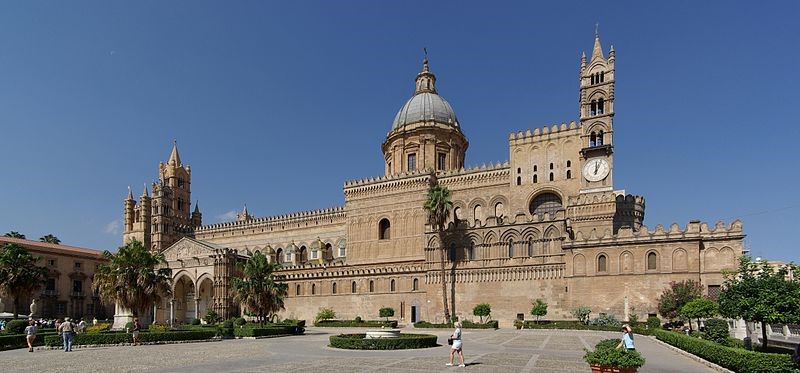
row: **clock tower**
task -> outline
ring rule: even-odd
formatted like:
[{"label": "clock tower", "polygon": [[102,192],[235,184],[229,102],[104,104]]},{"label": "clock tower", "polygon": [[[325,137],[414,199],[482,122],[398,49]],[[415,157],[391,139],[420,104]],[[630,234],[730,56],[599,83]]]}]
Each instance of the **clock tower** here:
[{"label": "clock tower", "polygon": [[613,190],[613,130],[615,75],[615,52],[612,45],[607,59],[604,55],[599,36],[596,31],[592,54],[588,66],[585,53],[581,56],[580,77],[580,121],[582,148],[580,152],[581,166],[581,193],[608,191]]}]

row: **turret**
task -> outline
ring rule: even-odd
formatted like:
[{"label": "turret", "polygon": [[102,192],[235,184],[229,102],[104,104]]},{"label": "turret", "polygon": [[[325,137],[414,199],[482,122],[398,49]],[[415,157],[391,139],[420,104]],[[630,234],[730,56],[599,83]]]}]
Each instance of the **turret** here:
[{"label": "turret", "polygon": [[124,233],[129,233],[133,228],[134,214],[134,210],[136,203],[133,197],[132,192],[130,187],[128,187],[128,194],[124,202]]},{"label": "turret", "polygon": [[191,223],[192,227],[196,228],[201,226],[202,224],[202,214],[199,209],[199,201],[195,203],[195,208],[191,216]]}]

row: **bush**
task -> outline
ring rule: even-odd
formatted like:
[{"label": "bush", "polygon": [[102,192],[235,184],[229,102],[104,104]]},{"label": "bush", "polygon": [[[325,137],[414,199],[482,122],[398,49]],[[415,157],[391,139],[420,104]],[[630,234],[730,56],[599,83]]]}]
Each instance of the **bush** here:
[{"label": "bush", "polygon": [[424,321],[421,321],[414,323],[414,327],[417,328],[454,328],[454,324],[450,323],[444,323],[436,324]]},{"label": "bush", "polygon": [[358,322],[354,320],[320,320],[313,325],[320,327],[387,327],[396,328],[399,323],[395,320],[390,321],[378,320],[369,320]]},{"label": "bush", "polygon": [[125,327],[126,331],[133,329],[134,325],[135,324],[131,321],[125,324]]},{"label": "bush", "polygon": [[221,320],[220,319],[220,318],[216,312],[212,309],[211,308],[203,318],[204,321],[208,324],[214,324]]},{"label": "bush", "polygon": [[650,329],[657,329],[661,328],[661,321],[658,317],[654,316],[650,316],[647,320],[646,324],[649,330]]},{"label": "bush", "polygon": [[[16,334],[14,335],[0,335],[0,351],[21,348],[27,348],[26,336],[22,334]],[[44,336],[38,335],[34,341],[33,346],[39,346],[43,345],[44,340]]]},{"label": "bush", "polygon": [[334,310],[330,308],[320,308],[315,318],[315,325],[318,321],[325,320],[330,320],[335,318],[336,314]]},{"label": "bush", "polygon": [[597,326],[615,327],[619,327],[622,325],[618,319],[614,315],[606,314],[601,313],[597,318],[593,319],[590,323],[590,325]]},{"label": "bush", "polygon": [[7,322],[4,332],[7,334],[19,334],[24,332],[24,328],[28,326],[28,320],[16,319]]},{"label": "bush", "polygon": [[483,321],[483,317],[485,317],[490,316],[491,312],[491,308],[490,304],[486,303],[482,303],[477,305],[473,308],[473,315],[475,316],[479,316],[481,321],[482,323]]},{"label": "bush", "polygon": [[588,324],[590,315],[592,311],[589,307],[582,306],[576,308],[571,311],[571,314],[577,319],[584,324]]},{"label": "bush", "polygon": [[264,336],[285,335],[302,334],[305,330],[301,327],[286,325],[281,326],[262,327],[244,328],[237,328],[233,329],[233,334],[237,337],[259,337]]},{"label": "bush", "polygon": [[97,323],[99,324],[88,326],[86,329],[86,333],[98,333],[104,331],[110,330],[113,324],[111,323]]},{"label": "bush", "polygon": [[645,365],[645,359],[636,351],[631,351],[623,349],[616,349],[620,339],[610,339],[599,342],[595,347],[594,351],[585,350],[584,360],[591,365],[597,365],[605,367],[632,368],[637,368]]},{"label": "bush", "polygon": [[239,317],[234,320],[234,324],[237,326],[242,326],[246,324],[248,322],[243,318]]},{"label": "bush", "polygon": [[154,323],[149,326],[149,332],[154,333],[161,333],[166,332],[170,330],[169,326],[163,325],[156,323]]},{"label": "bush", "polygon": [[367,350],[386,350],[409,349],[437,347],[437,336],[425,334],[411,334],[401,333],[399,338],[382,338],[366,339],[365,334],[343,334],[334,336],[330,336],[330,347],[346,349]]},{"label": "bush", "polygon": [[723,346],[714,342],[700,339],[669,331],[661,330],[656,330],[655,335],[657,339],[726,368],[738,372],[762,372],[767,373],[776,372],[800,372],[798,368],[794,366],[790,355],[758,352]]},{"label": "bush", "polygon": [[522,320],[516,319],[514,321],[514,326],[516,329],[520,329],[524,326],[524,322]]},{"label": "bush", "polygon": [[546,316],[547,312],[547,303],[545,302],[541,299],[535,299],[532,303],[531,315],[535,316],[537,320],[538,321],[540,317],[545,316]]},{"label": "bush", "polygon": [[201,324],[201,320],[196,318],[192,318],[190,321],[190,324],[193,325],[199,325]]},{"label": "bush", "polygon": [[[174,341],[211,339],[215,337],[217,331],[211,330],[192,330],[190,331],[177,331],[153,333],[148,332],[140,333],[139,338],[142,342],[151,342]],[[120,344],[133,342],[130,334],[122,332],[112,332],[108,333],[80,334],[75,335],[74,344],[79,345]],[[49,335],[44,338],[44,344],[48,346],[62,346],[62,339],[56,335]]]},{"label": "bush", "polygon": [[729,337],[729,329],[728,324],[725,320],[714,318],[705,321],[705,339],[713,341],[723,345],[727,345],[727,341]]},{"label": "bush", "polygon": [[466,320],[462,321],[462,327],[466,329],[499,329],[499,324],[498,320],[488,321],[485,323],[476,323]]},{"label": "bush", "polygon": [[384,307],[379,310],[379,317],[382,317],[387,318],[387,322],[389,317],[393,317],[395,313],[394,309],[389,307]]},{"label": "bush", "polygon": [[355,322],[359,323],[363,322],[362,318],[360,316],[356,316],[354,320]]}]

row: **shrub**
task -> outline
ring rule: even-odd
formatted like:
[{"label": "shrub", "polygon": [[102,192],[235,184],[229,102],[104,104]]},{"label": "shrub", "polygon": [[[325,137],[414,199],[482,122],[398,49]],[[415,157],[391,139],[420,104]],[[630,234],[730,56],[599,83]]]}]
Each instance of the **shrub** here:
[{"label": "shrub", "polygon": [[237,328],[233,330],[233,334],[237,337],[258,337],[265,336],[288,335],[292,335],[303,334],[305,328],[289,325],[275,325],[277,326],[264,327],[242,328]]},{"label": "shrub", "polygon": [[216,312],[212,309],[211,308],[203,318],[204,321],[208,324],[214,324],[221,320],[220,319],[220,318]]},{"label": "shrub", "polygon": [[[175,331],[155,333],[146,332],[139,335],[139,339],[143,342],[180,341],[187,340],[201,340],[214,338],[217,332],[213,330],[192,330],[190,331]],[[116,344],[133,342],[130,334],[122,332],[108,332],[110,333],[80,334],[75,335],[74,344],[79,345]],[[50,335],[44,337],[44,344],[48,346],[58,346],[62,345],[62,339],[56,335]]]},{"label": "shrub", "polygon": [[658,317],[654,316],[649,316],[646,323],[648,329],[659,329],[661,326],[661,321]]},{"label": "shrub", "polygon": [[134,325],[135,324],[131,321],[125,324],[125,327],[126,331],[133,329]]},{"label": "shrub", "polygon": [[629,316],[628,323],[629,323],[631,327],[635,327],[639,323],[637,314],[631,313]]},{"label": "shrub", "polygon": [[619,342],[618,338],[600,341],[595,347],[594,351],[585,350],[584,360],[591,365],[597,365],[605,367],[632,368],[637,368],[645,365],[645,359],[636,351],[631,351],[623,349],[617,349],[616,346]]},{"label": "shrub", "polygon": [[655,330],[655,335],[657,339],[726,368],[738,372],[762,372],[767,373],[776,372],[800,372],[800,370],[794,366],[790,355],[758,352],[723,346],[714,342],[684,335],[676,332],[661,330]]},{"label": "shrub", "polygon": [[379,317],[384,317],[388,322],[388,318],[394,316],[395,312],[393,308],[388,307],[384,307],[379,310]]},{"label": "shrub", "polygon": [[240,317],[234,319],[234,324],[237,326],[242,326],[246,324],[247,322],[244,318]]},{"label": "shrub", "polygon": [[535,316],[538,322],[540,317],[545,316],[547,313],[547,303],[545,302],[541,299],[537,299],[532,302],[533,306],[531,310],[531,315]]},{"label": "shrub", "polygon": [[336,314],[334,310],[330,308],[320,308],[315,318],[315,325],[318,321],[325,320],[330,320],[335,318]]},{"label": "shrub", "polygon": [[5,329],[6,334],[19,334],[24,332],[24,328],[28,326],[28,320],[16,319],[7,322]]},{"label": "shrub", "polygon": [[590,316],[590,315],[592,311],[589,307],[584,306],[580,306],[572,310],[571,313],[577,320],[585,324],[588,324]]},{"label": "shrub", "polygon": [[414,323],[414,327],[417,328],[454,328],[454,324],[450,323],[440,323],[436,324],[424,321],[421,321]]},{"label": "shrub", "polygon": [[590,323],[590,325],[597,326],[619,327],[622,325],[618,319],[613,315],[601,313],[597,318],[593,319]]},{"label": "shrub", "polygon": [[486,303],[482,303],[477,305],[473,308],[473,315],[475,316],[479,316],[480,318],[480,322],[483,323],[483,317],[486,317],[490,316],[491,312],[491,308],[490,304]]},{"label": "shrub", "polygon": [[398,322],[395,320],[390,321],[378,320],[368,320],[360,322],[356,322],[355,320],[320,320],[313,325],[320,327],[389,327],[393,328],[397,327]]},{"label": "shrub", "polygon": [[514,320],[514,325],[516,329],[520,329],[524,326],[524,322],[521,320],[518,319]]},{"label": "shrub", "polygon": [[346,349],[369,350],[387,350],[408,349],[437,347],[437,336],[425,334],[411,334],[401,333],[398,338],[365,338],[365,334],[361,334],[343,334],[330,337],[330,347]]},{"label": "shrub", "polygon": [[[12,349],[23,348],[27,348],[26,336],[21,334],[14,335],[0,335],[0,351]],[[38,334],[37,337],[34,341],[33,346],[39,346],[43,345],[44,341],[44,336]]]},{"label": "shrub", "polygon": [[727,345],[727,340],[729,337],[729,329],[728,324],[725,320],[714,318],[705,321],[705,339],[711,340],[718,343],[723,345]]},{"label": "shrub", "polygon": [[154,333],[160,333],[169,331],[170,329],[168,326],[159,324],[158,323],[154,323],[149,326],[149,332]]},{"label": "shrub", "polygon": [[466,320],[462,321],[462,327],[466,329],[499,329],[499,324],[498,320],[488,321],[485,323],[476,323]]},{"label": "shrub", "polygon": [[110,330],[113,324],[111,323],[97,323],[99,324],[88,326],[86,329],[86,333],[98,333],[104,331]]},{"label": "shrub", "polygon": [[201,320],[196,318],[192,318],[190,321],[190,324],[193,325],[199,325],[201,324]]},{"label": "shrub", "polygon": [[355,322],[359,323],[363,322],[362,318],[360,316],[356,316],[354,320]]}]

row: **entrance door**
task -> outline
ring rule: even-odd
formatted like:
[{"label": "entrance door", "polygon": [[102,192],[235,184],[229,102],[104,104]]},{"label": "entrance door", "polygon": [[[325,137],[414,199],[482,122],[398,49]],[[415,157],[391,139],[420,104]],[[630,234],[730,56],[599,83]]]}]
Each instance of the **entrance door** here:
[{"label": "entrance door", "polygon": [[417,322],[417,306],[411,306],[411,322],[413,323]]}]

